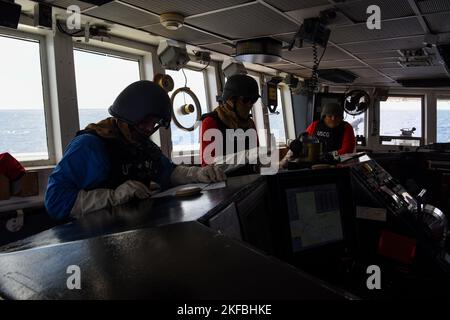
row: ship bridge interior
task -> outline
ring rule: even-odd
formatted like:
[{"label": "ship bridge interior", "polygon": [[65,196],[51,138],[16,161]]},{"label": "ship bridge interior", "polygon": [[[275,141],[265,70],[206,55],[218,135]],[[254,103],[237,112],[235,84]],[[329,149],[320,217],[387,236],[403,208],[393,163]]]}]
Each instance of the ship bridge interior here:
[{"label": "ship bridge interior", "polygon": [[450,271],[450,4],[447,0],[88,0],[0,0],[0,299],[104,299],[290,301],[294,310],[298,300],[330,300],[448,298]]}]

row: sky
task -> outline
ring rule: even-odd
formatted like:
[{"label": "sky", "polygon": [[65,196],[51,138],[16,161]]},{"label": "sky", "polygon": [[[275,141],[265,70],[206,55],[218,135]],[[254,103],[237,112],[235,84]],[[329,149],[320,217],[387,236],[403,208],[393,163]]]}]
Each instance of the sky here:
[{"label": "sky", "polygon": [[0,109],[36,109],[43,108],[43,101],[41,75],[40,64],[39,46],[38,42],[24,41],[0,36]]},{"label": "sky", "polygon": [[108,108],[120,92],[128,85],[140,79],[139,68],[139,62],[113,57],[75,50],[74,55],[75,72],[77,89],[78,103],[79,108]]},{"label": "sky", "polygon": [[[0,82],[0,109],[43,109],[43,102],[42,83],[40,61],[39,46],[38,42],[26,41],[4,37],[0,37]],[[138,62],[75,50],[74,57],[77,92],[79,108],[108,108],[112,103],[117,95],[129,84],[140,79]]]}]

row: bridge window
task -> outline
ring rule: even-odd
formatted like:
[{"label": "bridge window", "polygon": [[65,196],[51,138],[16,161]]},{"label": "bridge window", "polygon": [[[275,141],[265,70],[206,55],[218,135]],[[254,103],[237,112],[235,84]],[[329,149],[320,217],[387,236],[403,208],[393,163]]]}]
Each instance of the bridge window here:
[{"label": "bridge window", "polygon": [[381,144],[387,145],[420,146],[422,135],[422,113],[423,97],[399,96],[390,96],[387,100],[380,102],[380,136]]},{"label": "bridge window", "polygon": [[[166,70],[166,74],[170,75],[174,81],[174,90],[169,93],[171,95],[178,89],[185,86],[189,87],[192,92],[194,92],[200,103],[202,113],[206,113],[210,110],[207,105],[207,98],[205,88],[205,81],[203,72],[185,68],[178,71]],[[178,127],[172,120],[171,122],[171,136],[173,148],[173,155],[190,154],[199,152],[200,145],[199,138],[199,134],[200,124],[192,131],[187,131]],[[188,104],[196,105],[193,100],[188,94],[180,93],[177,94],[173,103],[173,107],[178,120],[183,127],[190,127],[196,122],[197,110],[189,114],[181,114],[181,106]]]},{"label": "bridge window", "polygon": [[49,149],[47,136],[46,119],[44,108],[43,80],[41,67],[40,40],[29,38],[16,38],[4,36],[0,36],[0,148],[0,152],[8,152],[21,161],[49,160]]},{"label": "bridge window", "polygon": [[278,105],[275,113],[268,113],[270,129],[271,133],[274,134],[277,145],[285,145],[286,141],[286,137],[284,117],[284,111],[283,113],[284,106],[282,102],[282,97],[281,99],[282,92],[279,87],[277,90],[277,103]]},{"label": "bridge window", "polygon": [[115,56],[98,52],[94,52],[74,49],[74,59],[76,82],[79,113],[79,121],[81,129],[85,128],[89,123],[95,123],[110,116],[108,112],[109,107],[120,92],[127,86],[133,82],[140,80],[140,70],[138,58],[134,60],[119,56]]},{"label": "bridge window", "polygon": [[[263,109],[264,108],[266,107],[263,106],[261,98],[256,101],[251,111],[252,118],[255,123],[258,135],[259,146],[263,146],[263,147],[267,146],[267,142],[266,135],[262,134],[261,134],[265,128]],[[248,74],[251,76],[256,80],[258,84],[258,89],[261,96],[262,94],[261,89],[260,76],[258,75]]]},{"label": "bridge window", "polygon": [[442,99],[438,98],[437,101],[437,127],[436,125],[437,133],[437,143],[450,143],[450,98],[446,98]]}]

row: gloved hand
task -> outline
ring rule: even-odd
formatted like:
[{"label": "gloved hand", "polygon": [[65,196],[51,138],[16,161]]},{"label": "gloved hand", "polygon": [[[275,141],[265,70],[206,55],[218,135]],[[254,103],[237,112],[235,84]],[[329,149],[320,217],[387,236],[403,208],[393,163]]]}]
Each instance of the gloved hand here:
[{"label": "gloved hand", "polygon": [[176,185],[192,183],[199,182],[207,183],[214,182],[218,182],[226,180],[225,174],[221,168],[217,166],[204,166],[206,167],[186,166],[178,165],[174,170],[171,175],[170,179],[172,185]]},{"label": "gloved hand", "polygon": [[150,197],[150,190],[143,184],[137,181],[129,180],[118,186],[115,190],[109,189],[96,189],[89,191],[81,190],[79,191],[75,202],[72,208],[70,215],[76,218],[81,218],[84,214],[113,206],[117,206],[129,202],[132,198],[144,199]]},{"label": "gloved hand", "polygon": [[283,169],[286,169],[288,166],[289,161],[291,161],[295,159],[294,154],[291,150],[289,150],[284,157],[280,162],[279,167]]}]

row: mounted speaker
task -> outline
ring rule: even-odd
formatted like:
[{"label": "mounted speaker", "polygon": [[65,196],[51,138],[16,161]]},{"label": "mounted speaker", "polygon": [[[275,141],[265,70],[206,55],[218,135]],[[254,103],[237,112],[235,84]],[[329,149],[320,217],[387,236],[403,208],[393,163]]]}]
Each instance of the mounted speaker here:
[{"label": "mounted speaker", "polygon": [[351,115],[355,116],[361,114],[367,110],[371,103],[371,99],[368,93],[362,90],[353,90],[345,94],[344,103],[344,108],[345,112]]},{"label": "mounted speaker", "polygon": [[8,2],[1,0],[0,1],[0,26],[2,26],[10,28],[17,29],[20,17],[21,11],[21,6],[12,2]]}]

